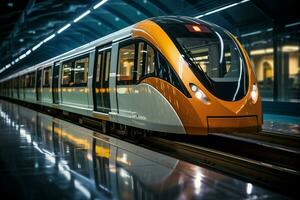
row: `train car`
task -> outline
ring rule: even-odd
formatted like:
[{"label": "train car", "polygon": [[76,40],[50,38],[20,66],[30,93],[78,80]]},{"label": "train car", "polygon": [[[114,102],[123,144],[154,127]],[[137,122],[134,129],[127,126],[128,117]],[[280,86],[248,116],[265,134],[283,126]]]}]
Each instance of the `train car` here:
[{"label": "train car", "polygon": [[[258,91],[257,82],[247,53],[235,37],[228,31],[216,25],[195,18],[185,17],[164,16],[148,19],[99,39],[85,45],[36,65],[1,80],[1,95],[66,111],[99,119],[106,124],[120,124],[145,130],[178,134],[199,135],[205,135],[210,132],[259,131],[262,125],[261,98]],[[8,80],[18,79],[17,95],[10,96]]]}]

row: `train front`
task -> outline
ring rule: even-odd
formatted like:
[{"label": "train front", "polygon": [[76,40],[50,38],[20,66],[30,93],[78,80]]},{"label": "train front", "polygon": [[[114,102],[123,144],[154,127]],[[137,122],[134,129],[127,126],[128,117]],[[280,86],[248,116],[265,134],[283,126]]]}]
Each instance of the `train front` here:
[{"label": "train front", "polygon": [[[171,94],[165,95],[176,111],[182,122],[187,134],[206,134],[210,132],[256,132],[260,130],[262,125],[261,96],[259,95],[257,83],[249,58],[244,49],[234,36],[226,30],[216,25],[192,18],[182,17],[164,17],[160,18],[155,18],[148,22],[148,33],[150,29],[156,33],[147,39],[156,44],[158,49],[163,53],[179,76],[189,93],[190,97],[185,96],[179,92]],[[157,25],[152,25],[153,21]]]}]

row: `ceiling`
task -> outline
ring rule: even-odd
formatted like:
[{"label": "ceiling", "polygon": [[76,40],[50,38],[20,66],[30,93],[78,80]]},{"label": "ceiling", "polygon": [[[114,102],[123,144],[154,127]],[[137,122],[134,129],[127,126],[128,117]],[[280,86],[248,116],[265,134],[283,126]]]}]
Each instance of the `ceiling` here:
[{"label": "ceiling", "polygon": [[[150,17],[165,15],[172,15],[201,16],[202,19],[210,21],[222,26],[228,29],[238,36],[246,35],[254,31],[276,27],[276,31],[280,30],[284,25],[292,23],[299,22],[300,18],[297,9],[298,5],[297,0],[274,1],[270,0],[225,0],[132,0],[109,0],[96,9],[92,8],[102,0],[70,0],[66,1],[60,0],[1,0],[0,15],[0,50],[1,54],[0,61],[0,68],[7,67],[0,75],[2,77],[21,69],[32,65],[55,56],[120,29]],[[92,11],[79,21],[74,24],[74,19],[88,10]],[[59,34],[56,32],[70,22],[71,27]],[[56,35],[48,41],[42,42],[54,33]],[[24,59],[19,59],[21,55],[26,55]],[[31,49],[36,47],[40,47],[34,51]],[[222,10],[214,12],[221,8]]]}]

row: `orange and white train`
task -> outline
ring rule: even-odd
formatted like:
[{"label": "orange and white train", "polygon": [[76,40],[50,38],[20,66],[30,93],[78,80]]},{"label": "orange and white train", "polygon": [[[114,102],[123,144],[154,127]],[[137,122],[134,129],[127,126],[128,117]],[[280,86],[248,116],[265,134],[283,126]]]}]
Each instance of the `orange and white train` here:
[{"label": "orange and white train", "polygon": [[1,80],[1,95],[11,98],[65,111],[99,119],[102,123],[109,124],[114,123],[145,130],[178,134],[205,135],[211,132],[246,131],[260,131],[262,124],[261,98],[258,91],[257,82],[247,53],[235,37],[228,31],[216,25],[194,18],[165,16],[148,19],[99,39],[68,52],[18,72]]}]

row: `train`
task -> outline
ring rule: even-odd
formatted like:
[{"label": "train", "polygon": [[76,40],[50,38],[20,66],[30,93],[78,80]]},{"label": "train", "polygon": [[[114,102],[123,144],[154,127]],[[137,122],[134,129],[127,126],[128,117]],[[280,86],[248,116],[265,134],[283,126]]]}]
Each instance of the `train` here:
[{"label": "train", "polygon": [[194,18],[181,16],[162,16],[147,19],[113,33],[50,59],[27,68],[0,80],[0,95],[4,97],[85,116],[98,120],[106,127],[111,127],[117,125],[150,132],[170,133],[181,135],[206,135],[212,132],[260,132],[263,122],[262,115],[261,100],[256,79],[251,62],[245,50],[235,36],[225,29],[212,23]]}]

